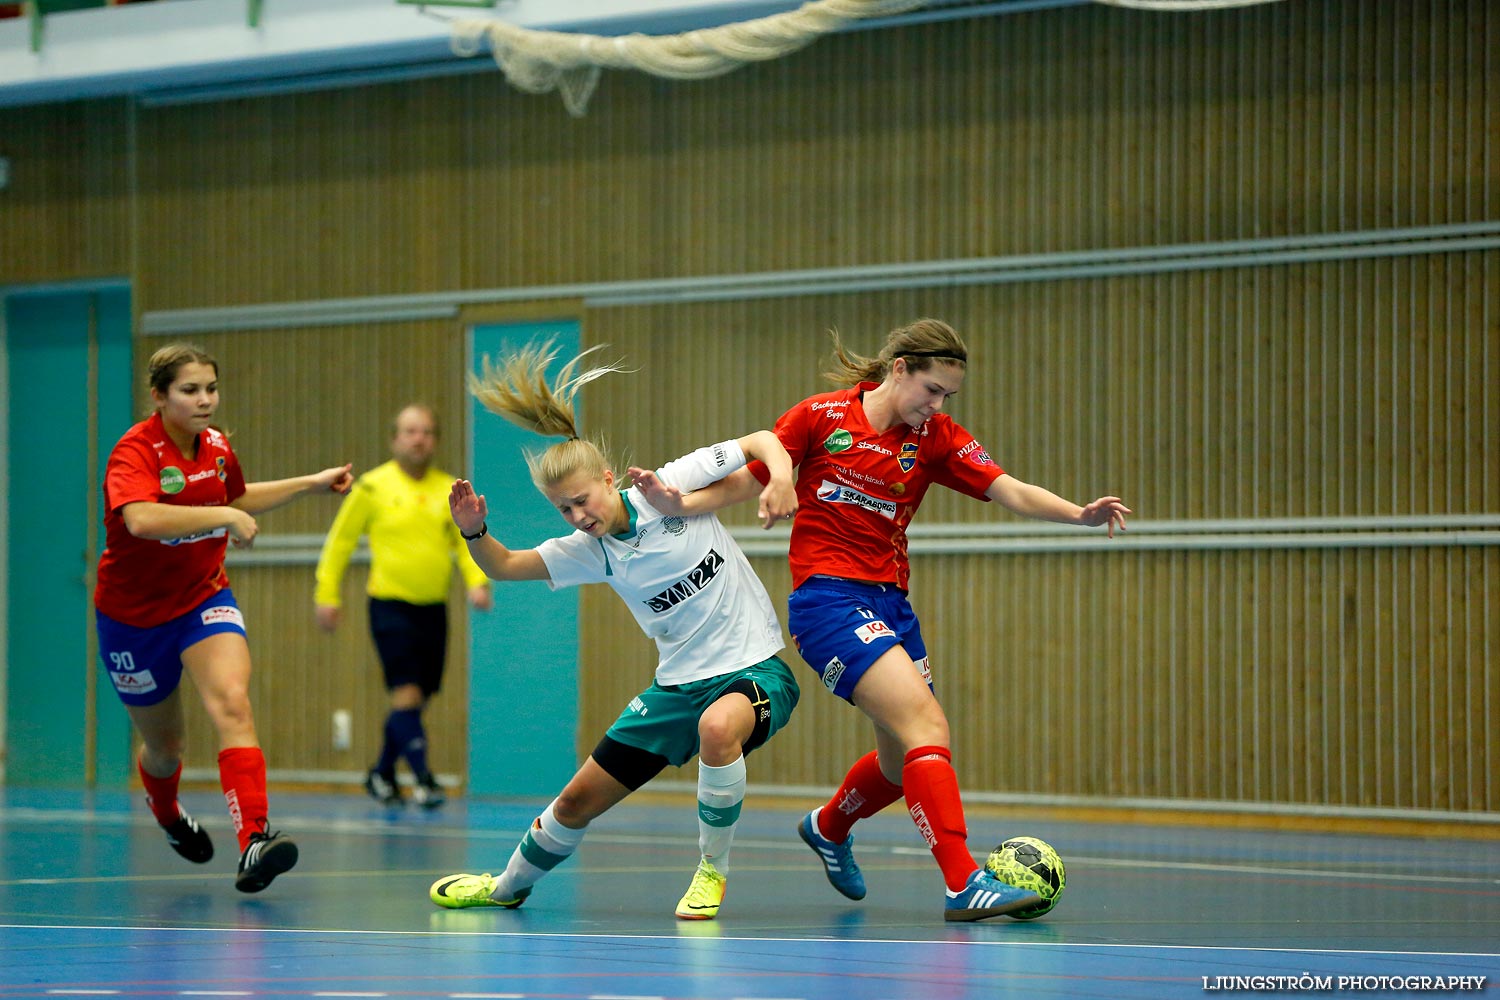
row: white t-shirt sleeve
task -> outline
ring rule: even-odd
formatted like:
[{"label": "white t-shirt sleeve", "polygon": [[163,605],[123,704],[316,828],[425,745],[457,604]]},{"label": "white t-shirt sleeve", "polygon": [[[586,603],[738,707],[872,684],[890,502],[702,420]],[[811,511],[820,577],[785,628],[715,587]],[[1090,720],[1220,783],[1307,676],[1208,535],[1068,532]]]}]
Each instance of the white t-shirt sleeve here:
[{"label": "white t-shirt sleeve", "polygon": [[566,587],[605,581],[606,571],[604,553],[598,541],[579,530],[570,535],[546,540],[537,546],[536,550],[546,566],[550,578],[547,582],[550,589],[557,590]]},{"label": "white t-shirt sleeve", "polygon": [[657,476],[664,482],[686,493],[702,488],[745,466],[747,462],[745,454],[735,438],[701,448],[687,455],[668,463],[657,470]]}]

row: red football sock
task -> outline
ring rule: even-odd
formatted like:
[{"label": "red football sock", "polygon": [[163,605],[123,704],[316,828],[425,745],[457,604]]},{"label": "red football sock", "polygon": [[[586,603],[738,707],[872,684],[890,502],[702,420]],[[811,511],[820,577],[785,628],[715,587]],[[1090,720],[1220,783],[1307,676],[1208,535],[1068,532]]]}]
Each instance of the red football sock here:
[{"label": "red football sock", "polygon": [[903,772],[903,785],[909,812],[942,870],[947,887],[954,892],[962,889],[977,866],[966,845],[967,834],[960,793],[949,750],[939,745],[914,748],[906,754]]},{"label": "red football sock", "polygon": [[177,797],[182,767],[180,762],[173,774],[167,777],[156,777],[147,772],[138,757],[137,766],[146,792],[148,805],[158,824],[165,827],[177,821],[179,814]]},{"label": "red football sock", "polygon": [[259,747],[244,747],[224,749],[218,756],[221,784],[242,853],[248,845],[251,833],[265,832],[268,822],[268,807],[264,755]]},{"label": "red football sock", "polygon": [[846,840],[855,821],[873,816],[902,797],[902,787],[889,781],[880,770],[877,752],[872,750],[857,761],[849,770],[842,784],[818,814],[818,832],[830,841],[841,843]]}]

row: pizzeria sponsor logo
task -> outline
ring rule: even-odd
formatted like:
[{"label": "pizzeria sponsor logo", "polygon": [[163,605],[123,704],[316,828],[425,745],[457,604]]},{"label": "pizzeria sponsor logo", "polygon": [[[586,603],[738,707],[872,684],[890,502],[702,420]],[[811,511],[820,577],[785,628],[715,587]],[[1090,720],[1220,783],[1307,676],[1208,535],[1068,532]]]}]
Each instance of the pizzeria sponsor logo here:
[{"label": "pizzeria sponsor logo", "polygon": [[967,460],[973,464],[981,467],[994,465],[994,462],[977,440],[973,440],[958,450],[957,457]]}]

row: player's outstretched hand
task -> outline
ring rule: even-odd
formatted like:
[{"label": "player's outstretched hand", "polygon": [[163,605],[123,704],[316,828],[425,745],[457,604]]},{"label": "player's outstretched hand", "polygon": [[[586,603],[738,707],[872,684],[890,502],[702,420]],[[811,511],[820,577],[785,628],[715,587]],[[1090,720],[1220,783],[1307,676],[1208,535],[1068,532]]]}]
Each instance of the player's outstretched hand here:
[{"label": "player's outstretched hand", "polygon": [[340,495],[345,495],[349,493],[355,480],[352,470],[352,462],[345,465],[326,469],[316,474],[314,478],[317,488],[321,490],[325,489]]},{"label": "player's outstretched hand", "polygon": [[661,481],[652,470],[632,466],[627,469],[631,484],[640,490],[651,505],[665,514],[680,516],[684,515],[683,499],[681,491],[677,488]]},{"label": "player's outstretched hand", "polygon": [[487,505],[484,495],[478,495],[468,480],[458,479],[451,485],[449,500],[451,516],[462,533],[470,535],[477,533],[485,522],[487,517]]},{"label": "player's outstretched hand", "polygon": [[1108,536],[1112,538],[1116,528],[1122,531],[1126,529],[1125,516],[1134,512],[1125,506],[1119,497],[1106,496],[1097,499],[1083,507],[1079,523],[1088,526],[1108,525]]}]

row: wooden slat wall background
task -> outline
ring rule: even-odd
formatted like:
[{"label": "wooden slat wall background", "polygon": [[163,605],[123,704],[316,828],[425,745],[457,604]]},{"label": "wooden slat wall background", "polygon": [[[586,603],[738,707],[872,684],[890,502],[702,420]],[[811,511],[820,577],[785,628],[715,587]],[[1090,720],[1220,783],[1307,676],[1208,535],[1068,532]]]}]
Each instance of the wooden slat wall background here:
[{"label": "wooden slat wall background", "polygon": [[[607,74],[584,120],[569,119],[556,99],[516,94],[494,73],[347,91],[153,109],[111,103],[0,112],[0,132],[46,152],[46,177],[21,155],[0,227],[0,283],[128,273],[142,311],[1235,240],[1500,219],[1500,8],[1484,0],[1294,2],[1178,17],[1091,6],[834,36],[792,57],[698,84]],[[967,334],[976,359],[954,411],[1013,473],[1078,499],[1118,491],[1147,519],[1500,512],[1500,252],[1473,252],[1146,275],[580,311],[586,343],[609,343],[643,370],[590,388],[585,412],[636,460],[651,462],[769,422],[818,383],[830,325],[869,352],[891,326],[920,315],[942,315]],[[1492,811],[1500,809],[1500,550],[1484,548],[919,557],[913,577],[968,789],[994,791]],[[433,397],[458,442],[462,324],[436,321],[199,336],[225,363],[225,416],[252,476],[289,474],[349,456],[365,468],[384,456],[384,419],[409,396]],[[378,676],[359,620],[331,640],[310,627],[310,571],[245,569],[236,574],[254,629],[260,723],[275,765],[359,767],[372,745],[336,760],[326,751],[329,699],[356,690],[364,712],[378,705]],[[649,649],[611,593],[584,595],[583,751],[650,671]],[[809,686],[794,724],[755,760],[755,781],[827,785],[867,738],[856,714]],[[267,531],[322,531],[333,503],[309,500],[268,516]],[[920,519],[927,524],[1005,516],[955,496],[931,496]],[[785,565],[755,560],[779,604],[786,594]],[[437,742],[442,767],[454,766],[457,739]],[[461,719],[456,685],[438,710]]]},{"label": "wooden slat wall background", "polygon": [[[285,478],[352,461],[361,472],[389,459],[390,419],[407,401],[427,402],[437,410],[441,435],[436,465],[455,475],[463,475],[467,397],[463,386],[464,336],[452,323],[389,324],[335,326],[193,337],[220,362],[222,402],[216,422],[227,431],[250,481]],[[344,583],[344,618],[335,634],[320,631],[313,620],[313,566],[230,565],[231,583],[246,617],[253,664],[251,698],[269,769],[309,772],[332,771],[361,775],[378,754],[387,704],[380,666],[369,636],[363,565],[351,565]],[[444,687],[427,711],[431,763],[440,774],[463,774],[467,753],[467,629],[460,586],[455,582],[450,608],[450,653]],[[324,533],[340,501],[330,494],[304,497],[257,518],[266,535]],[[217,754],[216,735],[198,703],[188,698],[189,758],[197,767],[208,766]],[[337,708],[351,711],[353,743],[347,752],[333,749],[332,714]],[[141,362],[170,338],[146,337],[139,344]]]}]

